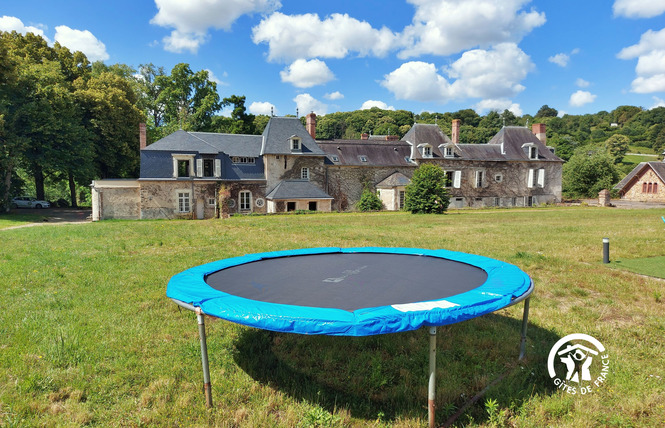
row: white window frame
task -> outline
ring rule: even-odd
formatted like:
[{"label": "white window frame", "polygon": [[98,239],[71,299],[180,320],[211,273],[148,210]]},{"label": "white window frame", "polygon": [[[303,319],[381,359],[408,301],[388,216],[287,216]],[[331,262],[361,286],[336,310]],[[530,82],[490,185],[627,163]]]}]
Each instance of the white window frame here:
[{"label": "white window frame", "polygon": [[453,188],[460,188],[461,186],[461,181],[462,171],[460,170],[456,170],[458,171],[454,171],[453,182]]},{"label": "white window frame", "polygon": [[255,158],[253,157],[234,156],[230,158],[233,164],[255,164],[256,162]]},{"label": "white window frame", "polygon": [[496,173],[494,177],[495,181],[495,182],[499,183],[503,182],[503,174],[501,173]]},{"label": "white window frame", "polygon": [[301,179],[304,180],[308,180],[309,182],[310,176],[310,171],[309,167],[302,167],[301,170]]},{"label": "white window frame", "polygon": [[447,158],[454,158],[454,151],[452,147],[448,146],[449,147],[445,147],[444,157]]},{"label": "white window frame", "polygon": [[474,187],[477,188],[481,188],[485,187],[486,178],[485,177],[485,170],[476,170],[474,176]]},{"label": "white window frame", "polygon": [[208,206],[216,206],[216,198],[212,197],[208,197],[210,198],[207,198],[207,202]]},{"label": "white window frame", "polygon": [[535,146],[529,146],[528,151],[529,149],[529,159],[538,159],[538,148]]},{"label": "white window frame", "polygon": [[366,156],[364,155],[359,155],[359,160],[362,162],[366,162],[368,161]]},{"label": "white window frame", "polygon": [[[195,176],[195,170],[194,161],[195,155],[174,154],[172,155],[173,163],[173,178],[186,178]],[[182,177],[178,177],[178,163],[181,161],[189,161],[189,167],[188,176]]]},{"label": "white window frame", "polygon": [[214,162],[214,176],[218,178],[221,177],[221,159],[215,159]]},{"label": "white window frame", "polygon": [[247,190],[244,190],[240,191],[238,196],[239,200],[238,202],[239,210],[242,211],[251,211],[252,209],[252,195],[251,191]]},{"label": "white window frame", "polygon": [[533,188],[538,187],[543,188],[545,185],[545,171],[544,167],[539,169],[529,169],[527,177],[527,188]]},{"label": "white window frame", "polygon": [[176,196],[177,212],[182,214],[191,213],[192,211],[191,190],[176,190]]},{"label": "white window frame", "polygon": [[302,150],[302,142],[300,138],[301,137],[293,136],[290,139],[290,148],[291,152],[301,152]]},{"label": "white window frame", "polygon": [[432,156],[432,147],[428,145],[427,145],[423,147],[423,156],[427,158],[431,158]]}]

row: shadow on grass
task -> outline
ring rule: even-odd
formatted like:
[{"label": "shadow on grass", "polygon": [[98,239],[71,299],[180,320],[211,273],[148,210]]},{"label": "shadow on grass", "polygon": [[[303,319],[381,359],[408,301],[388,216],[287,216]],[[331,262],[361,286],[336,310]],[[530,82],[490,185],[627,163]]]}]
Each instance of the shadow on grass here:
[{"label": "shadow on grass", "polygon": [[[428,361],[428,330],[424,329],[411,332],[365,337],[306,336],[247,329],[237,338],[234,358],[237,364],[254,379],[300,400],[304,400],[332,412],[338,409],[347,409],[354,418],[370,420],[393,420],[398,417],[427,419]],[[485,397],[492,397],[505,407],[518,408],[533,395],[551,394],[555,387],[547,372],[546,363],[549,350],[560,337],[529,322],[526,358],[518,365],[521,320],[495,314],[491,314],[474,320],[438,328],[437,342],[437,421],[442,422],[501,375],[506,376],[488,391]],[[487,419],[482,399],[465,412],[477,422]]]}]

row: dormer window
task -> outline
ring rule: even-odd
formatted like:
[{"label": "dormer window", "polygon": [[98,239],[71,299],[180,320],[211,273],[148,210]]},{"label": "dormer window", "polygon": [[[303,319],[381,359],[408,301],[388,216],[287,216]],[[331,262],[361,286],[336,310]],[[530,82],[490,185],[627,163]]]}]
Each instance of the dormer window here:
[{"label": "dormer window", "polygon": [[294,135],[290,139],[290,148],[291,152],[301,152],[302,150],[301,138]]},{"label": "dormer window", "polygon": [[445,156],[446,158],[450,158],[454,157],[454,152],[452,147],[446,147],[445,150]]},{"label": "dormer window", "polygon": [[533,160],[537,160],[538,158],[538,147],[533,143],[527,143],[523,145],[522,144],[522,148],[529,159]]},{"label": "dormer window", "polygon": [[433,157],[432,152],[432,147],[428,144],[421,144],[417,147],[420,149],[421,155],[425,158],[431,158]]},{"label": "dormer window", "polygon": [[339,162],[339,157],[336,155],[331,155],[331,160],[334,162]]},{"label": "dormer window", "polygon": [[532,146],[530,147],[529,148],[529,158],[532,159],[537,159],[538,157],[538,151],[537,147],[533,146]]},{"label": "dormer window", "polygon": [[363,155],[360,155],[359,158],[361,162],[367,162],[367,157]]},{"label": "dormer window", "polygon": [[423,156],[426,157],[432,157],[432,149],[430,146],[426,146],[424,147],[423,148]]},{"label": "dormer window", "polygon": [[172,154],[173,164],[173,178],[180,178],[193,177],[195,176],[194,161],[194,155],[176,154]]}]

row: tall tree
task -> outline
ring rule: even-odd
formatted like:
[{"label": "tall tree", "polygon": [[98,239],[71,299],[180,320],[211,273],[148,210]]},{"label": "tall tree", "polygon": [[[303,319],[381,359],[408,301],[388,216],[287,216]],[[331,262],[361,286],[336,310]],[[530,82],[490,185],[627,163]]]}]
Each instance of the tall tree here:
[{"label": "tall tree", "polygon": [[555,109],[547,105],[543,105],[538,111],[535,116],[535,118],[556,117],[558,116],[558,111]]},{"label": "tall tree", "polygon": [[230,128],[227,132],[234,134],[255,134],[255,126],[254,124],[255,116],[246,112],[245,104],[246,96],[231,95],[231,96],[223,99],[221,104],[224,106],[233,106]]},{"label": "tall tree", "polygon": [[214,114],[220,109],[221,105],[215,82],[209,80],[208,72],[204,70],[194,73],[188,64],[181,63],[176,65],[168,76],[156,76],[155,83],[163,89],[157,98],[158,103],[164,106],[164,118],[170,131],[179,129],[199,131],[210,130]]},{"label": "tall tree", "polygon": [[434,213],[441,214],[445,212],[449,205],[449,194],[444,186],[445,174],[443,170],[437,165],[427,163],[421,165],[415,170],[411,179],[411,183],[406,186],[405,193],[405,209],[414,213]]}]

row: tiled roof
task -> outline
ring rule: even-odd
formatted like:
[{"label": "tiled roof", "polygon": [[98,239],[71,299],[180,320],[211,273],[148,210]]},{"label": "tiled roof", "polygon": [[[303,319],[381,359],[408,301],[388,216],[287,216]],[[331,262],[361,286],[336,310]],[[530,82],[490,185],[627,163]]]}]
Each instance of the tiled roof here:
[{"label": "tiled roof", "polygon": [[202,154],[212,154],[225,153],[230,156],[255,157],[259,157],[260,155],[262,137],[257,135],[226,134],[216,133],[190,132],[179,130],[169,135],[146,147],[144,150],[155,151],[184,152],[194,152]]},{"label": "tiled roof", "polygon": [[[401,140],[407,141],[416,147],[421,144],[429,144],[432,148],[432,158],[442,158],[443,156],[438,146],[452,143],[451,139],[435,124],[420,124],[416,123],[411,128],[404,136]],[[414,150],[414,157],[419,159],[422,158],[418,150]]]},{"label": "tiled roof", "polygon": [[665,162],[641,162],[625,177],[613,188],[621,191],[632,182],[634,178],[642,174],[642,172],[646,167],[650,167],[663,183],[665,183]]},{"label": "tiled roof", "polygon": [[308,180],[283,180],[273,189],[267,194],[266,199],[273,200],[302,199],[333,199],[332,197]]},{"label": "tiled roof", "polygon": [[522,146],[530,143],[534,145],[538,148],[538,161],[554,161],[563,162],[560,158],[555,155],[534,135],[532,131],[525,127],[513,126],[508,126],[501,129],[488,143],[489,146],[495,145],[499,147],[503,144],[503,150],[504,154],[499,158],[502,160],[530,160],[528,156],[528,152],[524,150]]}]

